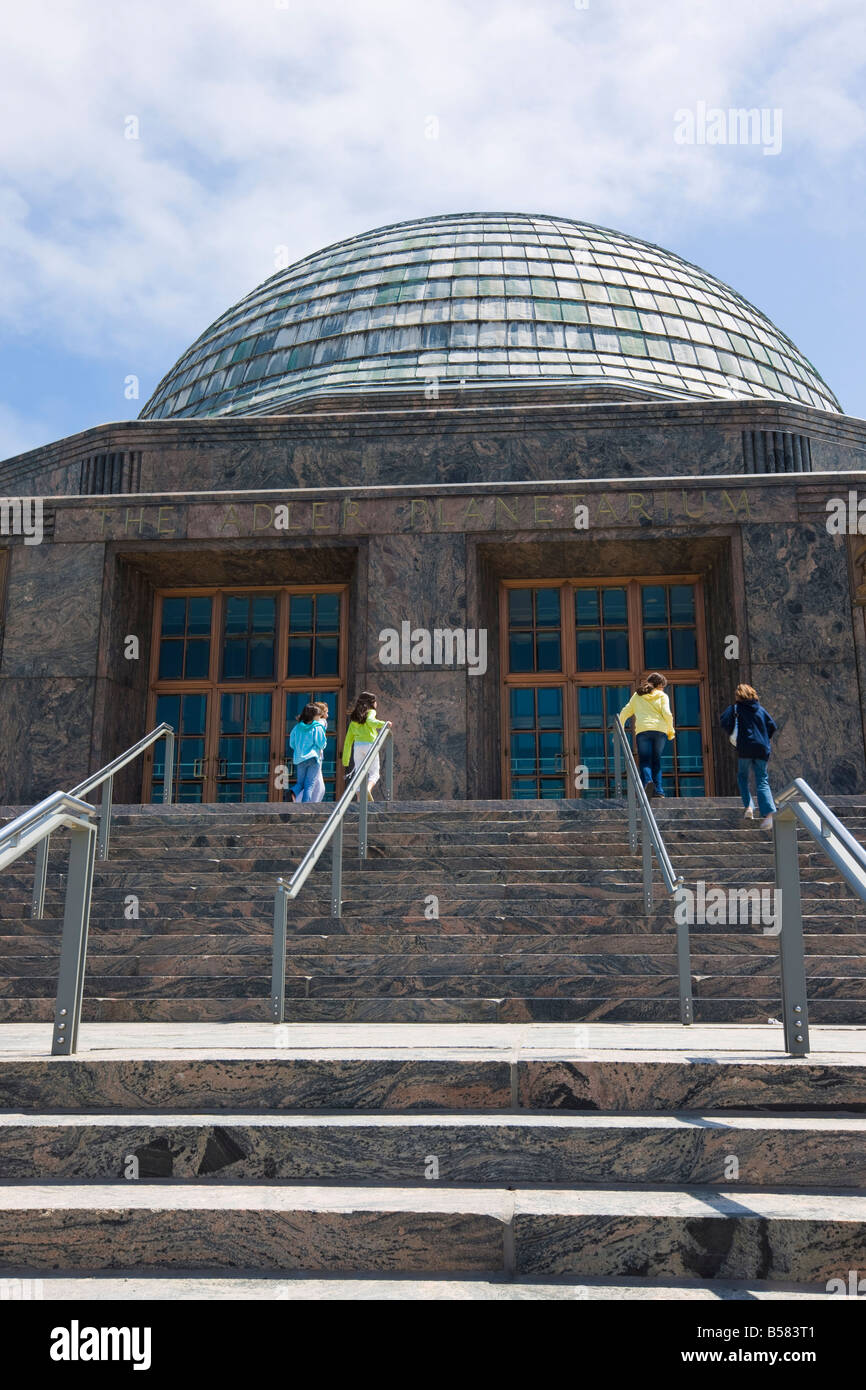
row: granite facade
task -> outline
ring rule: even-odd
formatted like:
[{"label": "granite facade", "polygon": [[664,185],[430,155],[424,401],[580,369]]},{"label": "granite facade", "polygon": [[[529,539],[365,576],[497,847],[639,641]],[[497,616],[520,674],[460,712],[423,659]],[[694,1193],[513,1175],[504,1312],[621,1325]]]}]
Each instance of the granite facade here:
[{"label": "granite facade", "polygon": [[[714,718],[740,680],[750,680],[781,725],[773,762],[775,784],[802,774],[821,792],[858,793],[866,780],[862,691],[866,652],[860,579],[847,537],[827,533],[825,500],[855,488],[866,456],[864,423],[792,406],[741,402],[583,404],[546,393],[492,403],[483,393],[465,400],[336,411],[310,410],[262,420],[178,420],[105,426],[0,465],[0,487],[9,495],[51,495],[52,524],[40,546],[0,535],[5,580],[0,685],[0,797],[6,804],[28,802],[77,781],[140,737],[146,726],[153,599],[159,587],[343,582],[349,586],[348,694],[372,686],[398,729],[397,771],[400,796],[419,799],[488,798],[501,795],[499,586],[502,580],[696,573],[704,577],[713,792],[733,794],[734,761]],[[379,633],[406,621],[414,627],[486,630],[487,671],[381,663]],[[810,439],[812,473],[748,475],[743,471],[743,431],[786,431]],[[140,492],[82,497],[83,460],[102,451],[140,457]],[[140,773],[130,773],[114,794],[122,801],[140,796]],[[575,530],[575,504],[588,507],[589,529]],[[129,660],[124,642],[137,636],[141,658]],[[739,660],[725,654],[731,635],[739,639]]]}]

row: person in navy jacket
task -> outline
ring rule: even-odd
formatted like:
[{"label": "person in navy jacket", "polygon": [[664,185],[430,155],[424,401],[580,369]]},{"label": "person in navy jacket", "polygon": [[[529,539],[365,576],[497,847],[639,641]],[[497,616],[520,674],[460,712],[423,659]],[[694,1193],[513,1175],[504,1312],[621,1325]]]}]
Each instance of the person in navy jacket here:
[{"label": "person in navy jacket", "polygon": [[747,684],[739,684],[735,693],[735,702],[724,710],[720,717],[720,725],[730,735],[736,730],[736,747],[738,758],[738,784],[745,809],[745,819],[754,819],[754,804],[750,789],[750,773],[754,773],[758,806],[762,828],[771,828],[776,809],[769,786],[767,766],[770,755],[770,742],[777,729],[776,723],[768,712],[760,703],[755,689]]}]

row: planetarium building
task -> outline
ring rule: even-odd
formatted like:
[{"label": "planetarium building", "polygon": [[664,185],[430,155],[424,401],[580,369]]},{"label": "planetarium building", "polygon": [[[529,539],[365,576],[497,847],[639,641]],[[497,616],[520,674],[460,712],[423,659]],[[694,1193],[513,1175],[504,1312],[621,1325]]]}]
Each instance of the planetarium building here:
[{"label": "planetarium building", "polygon": [[[161,381],[136,421],[102,425],[0,464],[5,526],[0,539],[0,725],[3,747],[0,802],[25,804],[80,780],[164,719],[179,731],[178,799],[185,802],[281,801],[287,794],[274,770],[289,763],[288,731],[311,696],[329,705],[328,797],[343,784],[337,749],[355,693],[371,688],[394,727],[401,799],[565,798],[608,795],[613,771],[608,724],[645,668],[665,671],[678,732],[667,758],[668,787],[680,797],[733,794],[735,765],[716,717],[740,680],[753,684],[781,727],[774,754],[778,776],[804,775],[821,794],[864,790],[866,536],[827,523],[840,498],[854,517],[866,454],[866,423],[846,417],[832,391],[798,348],[743,297],[696,266],[632,236],[563,218],[493,213],[432,217],[385,227],[327,248],[275,274],[204,331]],[[162,749],[129,767],[117,799],[148,802],[162,797]],[[16,497],[42,503],[38,537],[13,526]]]}]

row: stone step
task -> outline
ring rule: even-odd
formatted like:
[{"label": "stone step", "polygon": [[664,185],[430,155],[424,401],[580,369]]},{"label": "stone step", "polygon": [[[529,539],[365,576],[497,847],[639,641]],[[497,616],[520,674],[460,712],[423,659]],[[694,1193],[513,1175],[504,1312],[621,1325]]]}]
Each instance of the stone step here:
[{"label": "stone step", "polygon": [[39,1297],[45,1301],[145,1301],[221,1300],[336,1301],[569,1301],[573,1300],[710,1302],[719,1301],[817,1301],[838,1297],[823,1284],[807,1286],[785,1282],[714,1280],[652,1280],[634,1277],[626,1283],[616,1279],[574,1280],[518,1280],[504,1275],[399,1279],[363,1276],[317,1278],[267,1276],[258,1277],[227,1271],[209,1277],[190,1270],[138,1277],[134,1271],[117,1271],[111,1275],[57,1275],[24,1271],[39,1280]]},{"label": "stone step", "polygon": [[[411,974],[380,971],[337,974],[320,966],[319,973],[287,974],[284,993],[287,999],[355,999],[396,997],[408,999],[478,997],[501,999],[532,997],[542,1000],[600,998],[625,1001],[640,998],[678,998],[678,977],[674,974],[580,972],[572,968],[571,974],[542,971],[532,974],[519,961],[510,973],[454,973],[426,970]],[[270,997],[271,973],[172,973],[164,974],[112,975],[87,974],[84,988],[88,997],[132,998],[237,997],[263,1000]],[[779,978],[776,972],[765,975],[700,974],[692,973],[692,989],[695,999],[766,1000],[768,1008],[779,1005]],[[811,1007],[817,1000],[866,1001],[866,975],[844,976],[836,973],[808,976],[808,999]],[[57,973],[0,978],[0,997],[54,998],[57,991]],[[861,1006],[861,1016],[866,1015],[866,1006]]]},{"label": "stone step", "polygon": [[[679,1023],[679,1004],[676,997],[613,999],[601,994],[597,997],[563,998],[407,997],[317,999],[286,997],[286,1021],[302,1023],[433,1023],[571,1023]],[[158,997],[84,997],[82,1016],[88,1022],[114,1023],[131,1022],[227,1023],[235,1021],[260,1022],[270,1016],[269,1000],[257,997],[172,995],[169,990]],[[694,1018],[697,1023],[762,1024],[779,1016],[781,1002],[771,996],[765,999],[695,998]],[[861,1000],[815,999],[809,1005],[811,1024],[863,1026],[865,1010]],[[0,1022],[51,1022],[55,998],[47,995],[41,998],[0,998]]]},{"label": "stone step", "polygon": [[15,1114],[0,1114],[0,1183],[42,1182],[209,1181],[424,1186],[432,1174],[437,1184],[536,1188],[543,1185],[648,1184],[659,1186],[722,1185],[732,1193],[739,1182],[764,1188],[866,1188],[866,1116],[715,1115],[686,1113],[664,1115],[506,1114],[350,1114],[196,1113]]},{"label": "stone step", "polygon": [[781,1192],[693,1187],[654,1192],[620,1188],[498,1192],[481,1188],[252,1186],[202,1184],[169,1186],[129,1182],[103,1185],[57,1184],[6,1186],[0,1192],[0,1263],[4,1268],[102,1270],[121,1268],[252,1269],[281,1271],[426,1273],[503,1272],[519,1276],[763,1278],[820,1283],[866,1267],[866,1194]]},{"label": "stone step", "polygon": [[[674,976],[678,968],[674,952],[665,954],[567,953],[450,954],[342,953],[336,950],[308,955],[287,952],[286,975],[337,978],[405,980],[414,976],[475,979],[502,976],[542,976],[548,980],[576,975],[597,976]],[[87,960],[88,982],[115,976],[122,978],[178,977],[183,979],[240,976],[271,970],[270,946],[264,943],[257,953],[231,954],[107,955],[90,952]],[[775,983],[779,973],[779,957],[763,953],[752,955],[693,955],[691,965],[697,987],[707,977],[769,977]],[[807,977],[854,980],[866,977],[866,956],[815,955],[806,957]],[[0,979],[19,981],[22,986],[56,968],[58,957],[0,956]]]},{"label": "stone step", "polygon": [[[725,1112],[726,1115],[866,1115],[866,1065],[857,1053],[822,1052],[806,1060],[783,1055],[781,1027],[757,1029],[710,1057],[706,1035],[695,1032],[695,1047],[667,1052],[640,1030],[631,1045],[624,1029],[622,1040],[608,1049],[591,1046],[583,1033],[561,1035],[547,1044],[531,1031],[521,1047],[485,1031],[445,1030],[440,1048],[429,1031],[416,1039],[416,1029],[390,1042],[382,1030],[349,1030],[323,1040],[304,1032],[261,1024],[261,1047],[211,1043],[211,1055],[171,1050],[171,1039],[162,1038],[147,1056],[119,1044],[120,1056],[92,1050],[104,1045],[91,1034],[87,1050],[69,1058],[6,1053],[0,1066],[0,1111],[31,1113],[145,1111],[217,1114],[242,1112],[598,1112],[645,1116],[653,1114]],[[181,1035],[174,1048],[192,1047]]]},{"label": "stone step", "polygon": [[[477,933],[450,934],[434,932],[410,934],[372,932],[289,935],[286,944],[287,957],[371,956],[402,953],[457,957],[500,954],[504,957],[546,955],[619,957],[637,955],[655,958],[672,956],[677,948],[672,930],[625,935],[584,933],[580,935]],[[231,935],[226,933],[174,934],[91,927],[88,967],[92,969],[99,958],[127,955],[138,961],[162,957],[226,956],[247,959],[260,955],[270,957],[272,937],[270,932]],[[725,935],[692,930],[692,961],[697,970],[710,958],[727,957],[778,961],[778,938],[742,929]],[[832,960],[860,957],[866,966],[866,935],[815,933],[803,934],[807,959],[826,954]],[[0,969],[7,956],[60,960],[61,936],[59,931],[52,934],[0,936]]]},{"label": "stone step", "polygon": [[[677,951],[673,930],[618,935],[611,933],[554,934],[501,933],[412,933],[408,930],[403,933],[353,933],[289,934],[285,949],[288,956],[375,955],[382,954],[467,955],[632,955],[671,956]],[[183,934],[97,929],[91,925],[88,964],[91,968],[98,956],[128,955],[132,958],[221,955],[247,957],[271,953],[271,931],[242,934],[215,933]],[[713,956],[736,956],[778,959],[778,938],[742,929],[725,935],[692,929],[692,959],[695,963]],[[61,931],[49,934],[0,935],[0,960],[12,955],[60,960]],[[834,959],[855,956],[866,959],[866,934],[804,933],[806,956],[831,955]]]},{"label": "stone step", "polygon": [[[302,914],[290,906],[289,937],[342,935],[348,937],[412,934],[454,939],[464,936],[525,935],[571,936],[577,927],[581,935],[607,937],[668,938],[673,930],[671,903],[662,901],[651,915],[594,900],[591,909],[559,916],[542,910],[501,913],[496,903],[485,904],[486,911],[467,918],[449,913],[437,919],[422,918],[415,910],[403,918],[390,913],[334,916]],[[241,912],[238,903],[190,916],[180,904],[165,905],[159,915],[152,915],[142,901],[135,937],[143,942],[161,934],[197,937],[201,935],[269,937],[272,932],[272,914],[257,905],[252,912]],[[848,909],[858,905],[845,899],[827,905],[822,900],[803,899],[803,914],[808,934],[826,936],[849,935],[860,930],[860,915]],[[61,916],[36,920],[23,916],[0,919],[0,936],[5,940],[59,941],[63,929]],[[90,939],[111,939],[130,930],[130,923],[119,910],[110,915],[95,915],[91,918]],[[733,924],[725,932],[725,939],[734,942],[766,938],[752,926]],[[694,941],[719,934],[719,928],[709,923],[690,926],[690,936]]]}]

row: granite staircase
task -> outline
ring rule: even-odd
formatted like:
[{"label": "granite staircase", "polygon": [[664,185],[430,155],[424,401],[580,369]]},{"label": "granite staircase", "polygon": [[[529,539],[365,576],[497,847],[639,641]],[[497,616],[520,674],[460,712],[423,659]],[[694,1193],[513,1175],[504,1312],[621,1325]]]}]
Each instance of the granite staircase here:
[{"label": "granite staircase", "polygon": [[[660,885],[654,912],[642,911],[640,859],[629,855],[624,810],[613,803],[427,803],[371,808],[369,860],[359,864],[354,809],[345,836],[343,917],[329,917],[329,853],[289,911],[286,1018],[298,1022],[483,1022],[676,1021],[679,1017],[671,910]],[[111,859],[96,868],[84,1005],[84,1020],[215,1021],[268,1019],[273,886],[298,863],[328,811],[324,806],[119,807],[113,826]],[[801,866],[811,1021],[854,1025],[866,1021],[866,907],[855,898],[809,838],[801,834]],[[45,919],[31,920],[32,855],[3,874],[0,910],[0,1021],[50,1021],[57,980],[66,847],[53,844]],[[691,929],[695,1021],[761,1023],[779,1014],[778,940],[757,924]],[[687,885],[772,887],[772,836],[746,821],[734,801],[699,799],[656,805],[671,856]],[[866,798],[844,797],[829,801],[856,837],[866,837]]]},{"label": "granite staircase", "polygon": [[[566,1297],[676,1297],[828,1297],[828,1280],[848,1289],[851,1271],[866,1272],[866,1063],[863,1052],[808,1061],[713,1052],[705,1036],[698,1056],[575,1045],[567,1027],[545,1045],[535,1027],[507,1030],[450,1029],[450,1049],[435,1042],[444,1029],[412,1025],[401,1046],[384,1037],[387,1027],[325,1028],[326,1042],[234,1051],[208,1029],[199,1050],[179,1036],[171,1047],[125,1049],[112,1028],[102,1050],[91,1029],[86,1050],[71,1059],[7,1054],[0,1067],[0,1275],[44,1279],[46,1296],[102,1298],[363,1296],[358,1287],[395,1297]],[[504,1031],[536,1036],[504,1041]],[[625,1032],[604,1024],[589,1033]],[[376,1284],[402,1276],[407,1285]]]}]

